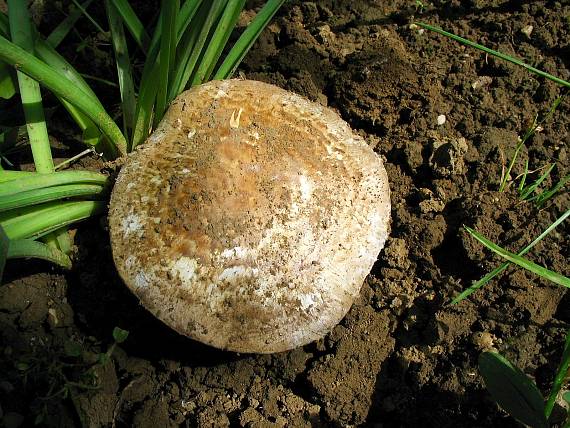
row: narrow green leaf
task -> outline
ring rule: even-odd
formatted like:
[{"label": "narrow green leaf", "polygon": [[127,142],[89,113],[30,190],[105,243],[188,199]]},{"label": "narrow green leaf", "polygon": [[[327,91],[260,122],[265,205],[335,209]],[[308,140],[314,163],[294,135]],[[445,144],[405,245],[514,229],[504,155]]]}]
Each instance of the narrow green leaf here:
[{"label": "narrow green leaf", "polygon": [[86,8],[76,0],[72,0],[73,2],[76,6],[83,14],[93,25],[100,33],[105,33],[105,32],[102,28],[92,16],[88,13]]},{"label": "narrow green leaf", "polygon": [[487,239],[480,234],[469,227],[464,228],[476,239],[492,251],[511,262],[516,264],[544,278],[564,287],[570,288],[570,278],[568,278],[555,272],[549,270],[528,260],[506,250],[500,247]]},{"label": "narrow green leaf", "polygon": [[18,208],[30,206],[52,201],[79,197],[101,199],[107,193],[107,189],[101,185],[81,184],[69,184],[32,190],[6,196],[0,198],[0,212]]},{"label": "narrow green leaf", "polygon": [[8,259],[27,258],[36,258],[46,260],[56,264],[66,269],[71,269],[71,260],[66,254],[56,248],[52,247],[40,242],[29,239],[17,239],[10,241],[8,255]]},{"label": "narrow green leaf", "polygon": [[[18,71],[17,76],[20,92],[21,101],[26,121],[26,125],[36,171],[40,173],[49,173],[54,171],[54,167],[49,139],[44,114],[40,89],[39,84],[27,75]],[[8,0],[8,8],[11,38],[14,43],[30,53],[34,54],[34,43],[32,33],[31,20],[27,8],[27,3],[16,0]]]},{"label": "narrow green leaf", "polygon": [[158,86],[155,110],[154,124],[156,125],[162,118],[166,109],[168,101],[168,93],[170,73],[175,56],[176,48],[176,16],[179,10],[179,0],[163,0],[162,5],[161,16],[162,28],[160,42],[159,61]]},{"label": "narrow green leaf", "polygon": [[[82,10],[76,7],[71,8],[69,15],[50,33],[46,40],[48,44],[55,48],[56,48],[69,33],[71,31],[82,14]],[[93,0],[87,0],[81,5],[84,10],[86,10]]]},{"label": "narrow green leaf", "polygon": [[522,423],[534,428],[544,428],[548,426],[544,411],[545,407],[542,395],[534,383],[520,370],[499,354],[491,352],[485,352],[479,355],[479,370],[484,380],[488,391],[501,408]]},{"label": "narrow green leaf", "polygon": [[146,53],[150,43],[150,38],[145,30],[143,25],[127,0],[111,0],[118,13],[127,27],[130,33],[139,47]]},{"label": "narrow green leaf", "polygon": [[[509,262],[505,262],[479,280],[475,282],[468,288],[452,300],[451,304],[456,304],[463,300],[480,288],[506,269],[511,263]],[[569,209],[546,229],[528,245],[521,250],[517,255],[522,256],[529,251],[570,215],[570,209]]]},{"label": "narrow green leaf", "polygon": [[221,80],[231,77],[247,53],[262,32],[285,1],[286,0],[269,0],[250,23],[236,42],[215,74],[212,80]]},{"label": "narrow green leaf", "polygon": [[564,383],[569,376],[570,364],[570,330],[568,330],[565,342],[562,359],[557,371],[553,384],[552,388],[547,401],[545,409],[545,415],[548,420],[552,412],[555,403]]},{"label": "narrow green leaf", "polygon": [[201,58],[196,71],[192,77],[191,86],[198,85],[203,83],[209,80],[211,73],[219,58],[234,28],[240,13],[244,6],[246,0],[229,0],[205,48],[205,52]]},{"label": "narrow green leaf", "polygon": [[[178,49],[178,65],[183,64],[183,67],[179,67],[175,72],[175,77],[169,89],[169,98],[172,99],[184,90],[195,71],[204,50],[204,46],[207,46],[208,37],[213,27],[217,22],[222,12],[227,0],[214,0],[211,2],[203,2],[199,10],[195,20],[191,22],[190,34],[183,36],[182,46],[182,51]],[[183,50],[188,48],[188,53]]]},{"label": "narrow green leaf", "polygon": [[[22,192],[62,185],[67,184],[93,184],[102,186],[107,183],[108,177],[102,174],[88,171],[73,170],[53,173],[49,174],[24,174],[24,177],[5,183],[0,189],[0,198],[10,195],[16,195]],[[8,173],[11,171],[6,171],[3,173]]]},{"label": "narrow green leaf", "polygon": [[37,206],[28,207],[21,209],[4,212],[0,217],[0,223],[9,239],[13,240],[20,239],[36,239],[65,226],[101,213],[106,209],[106,203],[102,201],[83,201],[77,202],[73,201],[65,202],[56,201]]},{"label": "narrow green leaf", "polygon": [[0,170],[0,183],[4,183],[10,181],[33,176],[38,174],[36,172],[26,171],[24,171]]},{"label": "narrow green leaf", "polygon": [[570,174],[561,178],[558,183],[557,183],[550,189],[536,196],[536,203],[540,206],[557,194],[570,180]]},{"label": "narrow green leaf", "polygon": [[0,62],[0,97],[4,99],[9,99],[13,97],[16,93],[17,82],[14,75],[13,70],[9,65],[3,62]]},{"label": "narrow green leaf", "polygon": [[445,36],[466,45],[482,51],[522,67],[534,74],[543,77],[568,88],[570,87],[570,82],[564,80],[531,66],[516,58],[488,48],[482,45],[473,42],[439,28],[424,23],[418,22],[417,25],[421,27]]},{"label": "narrow green leaf", "polygon": [[[35,50],[36,56],[43,61],[54,70],[69,79],[70,83],[81,89],[84,93],[91,97],[91,101],[104,110],[104,108],[97,96],[79,73],[52,47],[38,36],[36,37]],[[96,151],[104,153],[106,157],[111,159],[117,156],[116,148],[110,144],[107,139],[101,138],[101,132],[90,118],[79,109],[58,95],[58,99],[81,129],[83,134],[83,142],[90,146],[94,146]]]},{"label": "narrow green leaf", "polygon": [[129,331],[121,329],[122,328],[116,327],[115,326],[112,333],[114,341],[119,344],[124,342],[127,338],[129,334]]},{"label": "narrow green leaf", "polygon": [[121,154],[126,154],[126,141],[122,133],[113,120],[100,105],[93,101],[91,97],[83,91],[75,86],[70,84],[68,79],[62,79],[61,75],[51,67],[28,53],[5,38],[0,36],[0,60],[3,60],[34,79],[57,95],[65,99],[77,107],[84,113],[108,136],[110,141],[115,145]]},{"label": "narrow green leaf", "polygon": [[525,166],[523,174],[518,188],[519,196],[519,198],[523,191],[523,190],[525,187],[526,180],[529,173],[529,161],[527,158],[525,161]]},{"label": "narrow green leaf", "polygon": [[134,85],[132,74],[132,69],[126,40],[123,27],[122,19],[111,0],[105,0],[105,6],[107,13],[110,28],[113,47],[115,55],[115,60],[117,71],[123,111],[124,135],[128,139],[130,128],[134,122],[136,107],[136,101]]},{"label": "narrow green leaf", "polygon": [[538,187],[551,173],[555,165],[556,164],[552,164],[547,167],[547,168],[545,172],[536,180],[531,184],[524,189],[523,190],[520,196],[521,201],[522,200],[526,200],[533,192],[535,192]]}]

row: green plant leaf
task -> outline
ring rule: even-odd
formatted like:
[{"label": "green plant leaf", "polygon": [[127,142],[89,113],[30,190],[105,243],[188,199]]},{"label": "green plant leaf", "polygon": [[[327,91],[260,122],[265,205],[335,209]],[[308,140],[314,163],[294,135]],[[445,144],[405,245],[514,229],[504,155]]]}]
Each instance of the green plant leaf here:
[{"label": "green plant leaf", "polygon": [[533,67],[516,58],[488,48],[484,46],[463,38],[439,28],[424,23],[418,22],[416,24],[421,27],[445,36],[466,45],[507,61],[520,66],[537,75],[553,81],[565,87],[570,87],[570,82],[552,75],[543,71]]},{"label": "green plant leaf", "polygon": [[[451,304],[456,304],[463,300],[483,286],[507,268],[511,263],[506,261],[479,280],[475,282],[452,300]],[[570,215],[570,208],[528,245],[521,250],[517,255],[522,256],[529,251]]]},{"label": "green plant leaf", "polygon": [[116,343],[123,343],[127,338],[129,334],[129,331],[121,329],[122,328],[116,327],[113,330],[112,334],[114,339]]},{"label": "green plant leaf", "polygon": [[484,380],[488,391],[501,408],[522,423],[534,428],[544,428],[548,427],[545,412],[544,398],[532,380],[500,354],[491,352],[483,352],[479,357],[479,370]]},{"label": "green plant leaf", "polygon": [[469,233],[476,239],[488,248],[502,257],[544,278],[564,287],[570,288],[570,278],[564,276],[547,269],[516,254],[510,252],[500,247],[484,237],[479,233],[468,227],[464,226],[468,233]]},{"label": "green plant leaf", "polygon": [[65,99],[78,108],[84,113],[108,136],[110,141],[114,144],[121,154],[126,154],[126,139],[114,121],[101,106],[82,90],[75,85],[70,83],[69,79],[63,78],[60,73],[42,61],[27,52],[0,35],[0,59],[8,63],[12,66],[36,80],[56,94],[57,96]]},{"label": "green plant leaf", "polygon": [[12,68],[7,64],[3,62],[0,62],[0,98],[6,99],[10,99],[15,95],[16,91],[16,85],[14,76]]},{"label": "green plant leaf", "polygon": [[[63,39],[67,36],[83,13],[81,9],[75,7],[71,9],[69,15],[54,29],[46,39],[49,44],[55,48],[61,43]],[[81,5],[84,10],[91,4],[93,0],[87,0]]]},{"label": "green plant leaf", "polygon": [[253,45],[259,36],[285,1],[286,0],[268,0],[267,2],[250,23],[236,42],[215,74],[213,80],[228,79],[235,71],[249,50]]},{"label": "green plant leaf", "polygon": [[10,241],[7,259],[28,258],[34,258],[46,260],[58,265],[65,269],[71,269],[71,260],[67,254],[55,247],[30,239],[18,239]]},{"label": "green plant leaf", "polygon": [[134,122],[136,107],[136,101],[131,62],[129,56],[128,48],[123,26],[123,20],[111,0],[105,0],[105,4],[111,35],[114,52],[122,104],[123,118],[123,133],[128,140],[130,128]]},{"label": "green plant leaf", "polygon": [[562,394],[562,398],[569,404],[570,404],[570,391],[567,391]]},{"label": "green plant leaf", "polygon": [[0,197],[0,212],[56,200],[81,197],[97,199],[101,199],[105,196],[107,188],[99,185],[81,184],[73,184],[69,185],[63,185],[21,192],[11,195]]},{"label": "green plant leaf", "polygon": [[545,414],[547,418],[549,418],[559,393],[562,388],[564,382],[568,376],[568,372],[570,368],[570,330],[568,330],[565,342],[562,359],[556,374],[551,391],[549,395],[545,410]]},{"label": "green plant leaf", "polygon": [[64,351],[67,356],[72,357],[79,357],[82,355],[83,349],[80,343],[73,341],[69,340],[64,343]]},{"label": "green plant leaf", "polygon": [[127,0],[112,0],[113,3],[117,11],[120,15],[130,33],[133,37],[139,47],[146,53],[147,50],[150,43],[150,38],[146,32],[143,25]]}]

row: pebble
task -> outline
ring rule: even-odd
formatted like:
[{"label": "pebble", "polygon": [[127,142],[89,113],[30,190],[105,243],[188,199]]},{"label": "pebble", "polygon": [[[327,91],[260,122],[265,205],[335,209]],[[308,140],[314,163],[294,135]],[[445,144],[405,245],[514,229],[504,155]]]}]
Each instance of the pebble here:
[{"label": "pebble", "polygon": [[527,25],[521,29],[521,32],[526,35],[526,36],[530,38],[531,34],[533,31],[533,26],[531,25]]},{"label": "pebble", "polygon": [[442,114],[437,117],[437,124],[441,126],[441,125],[445,124],[446,120],[446,116]]}]

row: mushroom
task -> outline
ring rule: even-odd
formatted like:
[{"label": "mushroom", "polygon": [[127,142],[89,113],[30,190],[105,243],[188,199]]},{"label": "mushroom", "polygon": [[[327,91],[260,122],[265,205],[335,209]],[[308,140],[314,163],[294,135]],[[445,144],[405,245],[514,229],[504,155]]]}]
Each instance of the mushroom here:
[{"label": "mushroom", "polygon": [[388,180],[382,161],[364,141],[332,110],[270,84],[245,80],[212,81],[184,92],[173,102],[162,121],[147,141],[128,157],[119,175],[111,197],[109,224],[114,261],[124,282],[150,312],[179,333],[218,348],[244,353],[270,353],[288,350],[321,338],[343,318],[350,308],[387,238],[390,208]]}]

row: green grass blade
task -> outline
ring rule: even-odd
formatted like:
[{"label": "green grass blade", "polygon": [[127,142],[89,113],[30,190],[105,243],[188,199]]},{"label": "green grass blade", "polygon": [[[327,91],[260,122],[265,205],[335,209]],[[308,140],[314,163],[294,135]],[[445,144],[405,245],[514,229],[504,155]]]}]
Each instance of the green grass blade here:
[{"label": "green grass blade", "polygon": [[122,19],[111,0],[105,0],[105,6],[108,18],[115,58],[122,104],[123,118],[124,125],[123,130],[124,135],[128,139],[130,128],[134,122],[136,110],[136,102],[131,63],[124,31]]},{"label": "green grass blade", "polygon": [[2,170],[0,172],[0,183],[4,183],[6,182],[15,180],[20,179],[25,177],[29,177],[37,175],[38,174],[36,172],[26,171],[24,171]]},{"label": "green grass blade", "polygon": [[555,272],[549,270],[522,257],[508,251],[500,247],[484,237],[474,230],[468,227],[464,228],[476,239],[489,249],[512,263],[514,263],[554,283],[565,287],[570,288],[570,278],[568,278]]},{"label": "green grass blade", "polygon": [[[69,14],[50,34],[46,39],[48,44],[55,48],[58,46],[74,27],[77,21],[82,15],[82,10],[76,7],[71,10]],[[81,5],[84,10],[87,9],[93,0],[87,0]]]},{"label": "green grass blade", "polygon": [[513,417],[524,424],[534,428],[548,428],[547,420],[544,414],[544,398],[532,380],[509,361],[498,353],[490,352],[483,352],[479,357],[478,366],[488,391],[496,402]]},{"label": "green grass blade", "polygon": [[553,386],[550,393],[546,404],[545,411],[545,415],[548,420],[552,412],[554,405],[559,394],[565,381],[569,377],[570,363],[570,330],[568,330],[566,338],[561,362],[558,369],[554,379]]},{"label": "green grass blade", "polygon": [[32,190],[6,196],[0,198],[0,212],[2,212],[17,208],[30,206],[52,201],[79,197],[99,199],[106,194],[108,189],[100,185],[80,184],[70,184]]},{"label": "green grass blade", "polygon": [[114,7],[126,26],[129,32],[139,47],[146,53],[150,43],[150,38],[145,30],[143,25],[127,0],[112,0]]},{"label": "green grass blade", "polygon": [[530,137],[534,135],[539,126],[543,124],[551,118],[558,107],[562,102],[565,95],[563,94],[556,99],[551,106],[548,112],[543,119],[539,123],[538,119],[538,115],[536,115],[531,126],[528,128],[523,137],[517,145],[515,151],[509,164],[507,170],[501,180],[501,183],[499,189],[500,193],[504,191],[507,185],[510,174],[520,151]]},{"label": "green grass blade", "polygon": [[513,57],[491,49],[441,29],[424,23],[418,22],[417,25],[421,27],[445,36],[466,45],[482,51],[491,55],[515,64],[524,68],[532,73],[550,80],[560,85],[570,88],[570,82],[552,75],[529,65],[518,59]]},{"label": "green grass blade", "polygon": [[103,106],[96,94],[76,69],[61,55],[51,46],[37,35],[35,41],[34,49],[37,57],[46,64],[63,76],[68,79],[71,84],[78,88],[94,102],[102,108]]},{"label": "green grass blade", "polygon": [[[53,172],[54,167],[46,124],[44,114],[40,89],[39,84],[27,75],[18,71],[17,75],[22,105],[26,121],[26,125],[36,171],[40,173],[48,173]],[[27,8],[27,3],[16,0],[9,0],[8,3],[9,20],[12,40],[16,45],[33,54],[34,50],[34,43],[30,18]]]},{"label": "green grass blade", "polygon": [[133,150],[135,147],[144,142],[150,133],[152,126],[151,126],[154,109],[154,103],[156,99],[157,91],[157,85],[152,82],[150,76],[157,76],[159,65],[155,60],[149,69],[146,65],[143,72],[135,116],[135,121],[133,127],[133,135],[130,150]]},{"label": "green grass blade", "polygon": [[[73,184],[92,184],[102,186],[106,185],[108,181],[108,177],[102,174],[86,171],[74,170],[76,171],[66,171],[47,174],[34,174],[4,183],[0,189],[0,198],[11,195],[15,195],[22,192],[62,185]],[[5,173],[9,173],[7,170]]]},{"label": "green grass blade", "polygon": [[[176,60],[179,64],[183,64],[183,67],[176,70],[174,81],[169,90],[169,96],[171,100],[185,89],[192,76],[195,72],[200,59],[204,53],[204,49],[210,33],[224,9],[227,0],[213,0],[211,3],[204,2],[199,10],[195,20],[192,21],[189,35],[188,36],[188,41],[182,44],[183,49],[178,51],[178,58],[184,58]],[[189,55],[185,51],[187,43]]]},{"label": "green grass blade", "polygon": [[[511,263],[506,261],[479,280],[475,282],[452,300],[451,305],[456,304],[465,299],[506,269]],[[545,237],[555,228],[567,218],[570,216],[570,209],[569,209],[546,229],[528,245],[521,250],[518,254],[519,256],[523,256],[529,251]]]},{"label": "green grass blade", "polygon": [[529,161],[527,158],[525,161],[525,166],[523,174],[518,188],[519,196],[519,198],[523,191],[523,190],[525,187],[527,177],[529,173]]},{"label": "green grass blade", "polygon": [[547,167],[547,168],[545,172],[536,180],[522,191],[520,198],[521,200],[525,200],[534,192],[535,192],[538,187],[551,173],[555,165],[556,164],[552,164]]},{"label": "green grass blade", "polygon": [[9,99],[13,97],[16,93],[17,80],[14,75],[13,70],[7,63],[0,62],[0,97],[4,99]]},{"label": "green grass blade", "polygon": [[61,75],[55,70],[37,58],[31,55],[8,40],[0,36],[0,59],[14,66],[17,66],[18,70],[28,75],[50,90],[56,95],[65,99],[78,108],[90,118],[118,149],[121,154],[126,154],[126,140],[118,127],[113,120],[99,104],[93,101],[91,97],[83,91],[71,84],[68,79],[63,79]]},{"label": "green grass blade", "polygon": [[[84,93],[89,95],[93,103],[96,103],[102,110],[104,108],[97,96],[79,73],[52,47],[38,36],[36,37],[35,50],[36,56],[57,72],[69,79],[70,83],[81,89]],[[113,158],[117,156],[117,152],[114,146],[110,145],[107,139],[101,138],[101,133],[93,121],[84,113],[72,104],[58,96],[59,100],[83,132],[83,142],[88,145],[95,146],[96,151],[104,153],[107,158]]]},{"label": "green grass blade", "polygon": [[105,32],[102,28],[92,16],[88,13],[86,8],[85,8],[76,0],[72,0],[73,2],[76,6],[82,13],[93,25],[100,33],[105,33]]},{"label": "green grass blade", "polygon": [[168,103],[168,96],[169,80],[176,50],[176,16],[179,10],[179,0],[163,0],[161,14],[161,22],[162,27],[160,41],[159,61],[158,86],[154,122],[155,125],[162,119]]},{"label": "green grass blade", "polygon": [[535,196],[536,198],[536,202],[538,206],[542,206],[544,203],[550,199],[564,187],[570,180],[570,174],[565,176],[555,185],[550,189],[540,194]]},{"label": "green grass blade", "polygon": [[204,0],[187,0],[181,5],[180,12],[177,17],[177,46],[180,41],[188,28],[191,22],[203,1]]},{"label": "green grass blade", "polygon": [[[147,57],[140,82],[138,102],[133,127],[133,136],[131,142],[131,148],[134,148],[146,140],[151,131],[154,108],[157,93],[156,76],[159,72],[158,55],[160,44],[162,23],[162,18],[159,19],[148,50]],[[180,9],[180,13],[176,16],[177,22],[177,43],[179,42],[190,21],[192,20],[202,0],[187,0]],[[175,60],[174,68],[179,65],[179,61]]]},{"label": "green grass blade", "polygon": [[46,260],[58,265],[66,269],[71,269],[71,259],[63,252],[40,242],[28,239],[20,239],[18,240],[13,240],[9,242],[7,257],[8,259],[27,258],[34,258]]},{"label": "green grass blade", "polygon": [[1,35],[6,38],[10,38],[10,32],[8,18],[6,14],[2,12],[0,12],[0,35]]},{"label": "green grass blade", "polygon": [[21,239],[36,239],[68,225],[88,218],[103,212],[106,207],[106,202],[102,201],[72,201],[66,202],[56,201],[37,206],[28,207],[3,213],[0,223],[10,240]]},{"label": "green grass blade", "polygon": [[213,78],[215,80],[221,80],[231,77],[249,50],[253,45],[259,36],[285,1],[286,0],[269,0],[259,12],[244,31],[230,51],[221,65],[216,72]]},{"label": "green grass blade", "polygon": [[196,71],[192,77],[191,86],[198,85],[209,80],[211,74],[234,28],[240,13],[244,6],[246,0],[229,0],[218,22],[212,35],[209,39],[205,48],[205,52],[201,58]]}]

